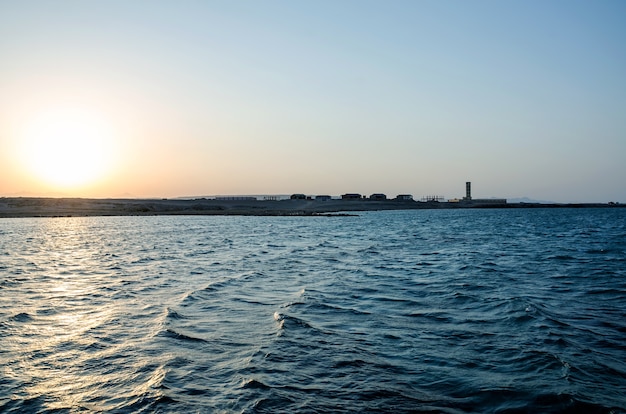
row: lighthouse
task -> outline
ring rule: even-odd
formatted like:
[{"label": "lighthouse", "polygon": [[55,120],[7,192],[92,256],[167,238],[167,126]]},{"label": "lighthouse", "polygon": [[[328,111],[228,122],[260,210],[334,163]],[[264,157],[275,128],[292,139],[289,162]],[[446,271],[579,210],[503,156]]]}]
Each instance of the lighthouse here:
[{"label": "lighthouse", "polygon": [[471,182],[466,182],[466,195],[464,199],[466,201],[471,201],[472,197],[471,196]]}]

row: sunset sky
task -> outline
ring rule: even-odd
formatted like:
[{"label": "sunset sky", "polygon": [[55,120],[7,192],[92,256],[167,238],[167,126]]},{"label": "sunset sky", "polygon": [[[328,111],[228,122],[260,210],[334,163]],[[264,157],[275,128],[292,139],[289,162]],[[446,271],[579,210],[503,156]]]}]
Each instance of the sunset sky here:
[{"label": "sunset sky", "polygon": [[523,197],[561,202],[626,202],[626,1],[453,1],[369,1],[365,0],[317,1],[0,1],[0,196],[163,197],[250,194],[341,194],[346,192],[427,195],[463,197],[466,181],[472,181],[474,197]]}]

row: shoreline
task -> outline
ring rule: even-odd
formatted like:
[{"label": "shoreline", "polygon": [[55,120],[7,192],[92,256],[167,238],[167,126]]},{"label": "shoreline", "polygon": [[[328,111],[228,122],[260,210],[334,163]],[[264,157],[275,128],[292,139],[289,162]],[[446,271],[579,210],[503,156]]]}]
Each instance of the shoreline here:
[{"label": "shoreline", "polygon": [[353,216],[355,212],[364,211],[430,209],[469,209],[488,208],[507,209],[530,208],[615,208],[626,207],[626,204],[594,203],[568,203],[564,204],[520,203],[485,204],[470,202],[426,202],[410,200],[344,200],[340,199],[322,200],[224,200],[200,198],[196,199],[104,199],[70,198],[16,197],[0,197],[0,218],[39,217],[135,216],[178,215],[229,215],[252,216]]}]

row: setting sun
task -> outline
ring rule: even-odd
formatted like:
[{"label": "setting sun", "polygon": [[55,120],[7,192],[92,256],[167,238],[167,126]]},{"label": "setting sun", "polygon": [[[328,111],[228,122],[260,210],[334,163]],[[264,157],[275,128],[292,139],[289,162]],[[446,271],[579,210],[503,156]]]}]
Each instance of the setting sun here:
[{"label": "setting sun", "polygon": [[105,118],[95,112],[79,108],[61,108],[43,112],[28,121],[24,128],[20,141],[20,156],[22,164],[35,178],[59,189],[68,189],[91,184],[106,175],[112,167],[112,142],[114,135]]}]

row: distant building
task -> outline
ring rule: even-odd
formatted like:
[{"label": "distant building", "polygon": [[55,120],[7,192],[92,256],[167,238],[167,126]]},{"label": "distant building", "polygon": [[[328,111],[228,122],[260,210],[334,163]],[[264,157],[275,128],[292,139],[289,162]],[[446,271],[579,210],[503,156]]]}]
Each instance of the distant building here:
[{"label": "distant building", "polygon": [[344,194],[340,197],[344,200],[356,200],[361,199],[361,194],[355,193],[347,193],[345,194]]},{"label": "distant building", "polygon": [[401,201],[411,201],[413,200],[413,196],[409,194],[401,194],[397,196],[396,195],[396,200]]},{"label": "distant building", "polygon": [[292,194],[290,197],[290,199],[295,200],[305,200],[307,198],[305,194]]},{"label": "distant building", "polygon": [[441,202],[445,201],[445,197],[440,195],[430,195],[422,197],[421,201],[424,202]]},{"label": "distant building", "polygon": [[368,198],[371,200],[381,201],[387,199],[387,196],[385,194],[379,193],[374,193]]},{"label": "distant building", "polygon": [[465,201],[470,201],[472,200],[471,193],[471,182],[466,182],[466,195],[464,198]]},{"label": "distant building", "polygon": [[462,201],[462,202],[467,203],[478,206],[479,205],[500,205],[507,204],[507,199],[498,199],[494,198],[490,199],[473,199],[471,193],[471,182],[466,182],[466,194]]},{"label": "distant building", "polygon": [[329,195],[317,195],[316,197],[315,195],[315,200],[320,201],[324,201],[331,200],[332,197]]}]

